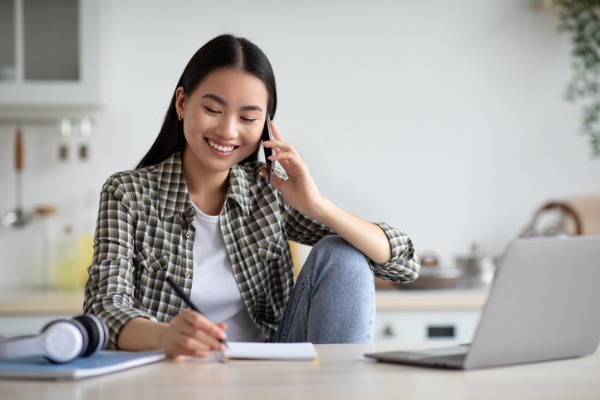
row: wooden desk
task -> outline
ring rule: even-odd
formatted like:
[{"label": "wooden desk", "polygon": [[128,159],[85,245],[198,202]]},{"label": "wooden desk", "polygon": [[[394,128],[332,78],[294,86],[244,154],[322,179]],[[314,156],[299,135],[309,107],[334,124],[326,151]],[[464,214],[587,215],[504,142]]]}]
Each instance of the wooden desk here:
[{"label": "wooden desk", "polygon": [[320,359],[318,363],[306,362],[258,362],[248,361],[222,364],[197,361],[176,362],[168,361],[81,381],[69,382],[0,380],[0,398],[16,400],[43,399],[107,399],[111,400],[130,399],[159,400],[223,399],[266,400],[309,399],[313,400],[432,399],[541,399],[545,400],[600,399],[600,353],[584,358],[467,372],[439,370],[377,363],[363,357],[364,352],[392,350],[416,346],[385,344],[368,345],[316,345]]}]

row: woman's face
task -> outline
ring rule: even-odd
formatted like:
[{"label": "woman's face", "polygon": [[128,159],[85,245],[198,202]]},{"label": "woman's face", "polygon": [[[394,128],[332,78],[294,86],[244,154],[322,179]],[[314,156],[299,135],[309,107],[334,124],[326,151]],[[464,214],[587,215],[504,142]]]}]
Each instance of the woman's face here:
[{"label": "woman's face", "polygon": [[190,162],[194,169],[200,169],[204,172],[226,172],[234,165],[248,157],[258,147],[265,122],[268,98],[267,88],[260,79],[248,73],[234,69],[224,68],[211,72],[189,96],[185,96],[181,87],[176,91],[176,106],[179,117],[183,119],[183,128],[186,141],[186,162]]}]

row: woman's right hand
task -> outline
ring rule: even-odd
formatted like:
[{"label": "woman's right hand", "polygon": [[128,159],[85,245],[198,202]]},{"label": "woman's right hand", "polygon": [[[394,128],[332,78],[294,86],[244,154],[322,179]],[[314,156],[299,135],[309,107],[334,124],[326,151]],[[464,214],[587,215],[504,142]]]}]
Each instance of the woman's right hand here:
[{"label": "woman's right hand", "polygon": [[206,357],[213,351],[225,351],[227,347],[218,340],[225,340],[226,336],[225,331],[226,327],[226,323],[216,323],[209,321],[206,317],[199,313],[191,310],[181,310],[181,312],[169,323],[164,337],[162,346],[168,358],[177,358],[181,356]]}]

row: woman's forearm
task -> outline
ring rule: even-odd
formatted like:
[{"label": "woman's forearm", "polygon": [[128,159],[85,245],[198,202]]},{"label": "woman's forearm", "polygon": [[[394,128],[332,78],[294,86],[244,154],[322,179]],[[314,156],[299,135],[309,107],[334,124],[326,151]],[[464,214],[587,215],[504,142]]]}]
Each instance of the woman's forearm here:
[{"label": "woman's forearm", "polygon": [[131,320],[122,328],[118,338],[118,348],[122,350],[138,351],[153,350],[162,348],[168,325],[169,324],[154,321],[144,318],[139,317]]},{"label": "woman's forearm", "polygon": [[317,215],[315,215],[317,221],[327,226],[376,263],[383,264],[389,261],[391,257],[391,250],[389,241],[383,230],[376,225],[352,214],[340,208],[327,199],[323,199],[321,206]]}]

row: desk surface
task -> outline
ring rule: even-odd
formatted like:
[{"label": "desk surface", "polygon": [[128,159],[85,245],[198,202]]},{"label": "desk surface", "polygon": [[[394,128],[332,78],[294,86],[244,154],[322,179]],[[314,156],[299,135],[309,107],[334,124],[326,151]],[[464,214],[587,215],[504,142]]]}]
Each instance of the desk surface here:
[{"label": "desk surface", "polygon": [[370,345],[316,345],[320,362],[270,362],[248,361],[225,363],[198,361],[166,361],[121,372],[74,382],[0,380],[0,398],[17,400],[42,399],[108,399],[112,400],[127,399],[163,400],[220,399],[269,400],[303,399],[320,400],[341,399],[345,400],[400,399],[406,400],[435,398],[454,399],[600,399],[600,351],[591,357],[493,369],[479,370],[466,372],[429,369],[378,363],[363,357],[364,352],[416,348],[408,345],[374,344]]}]

